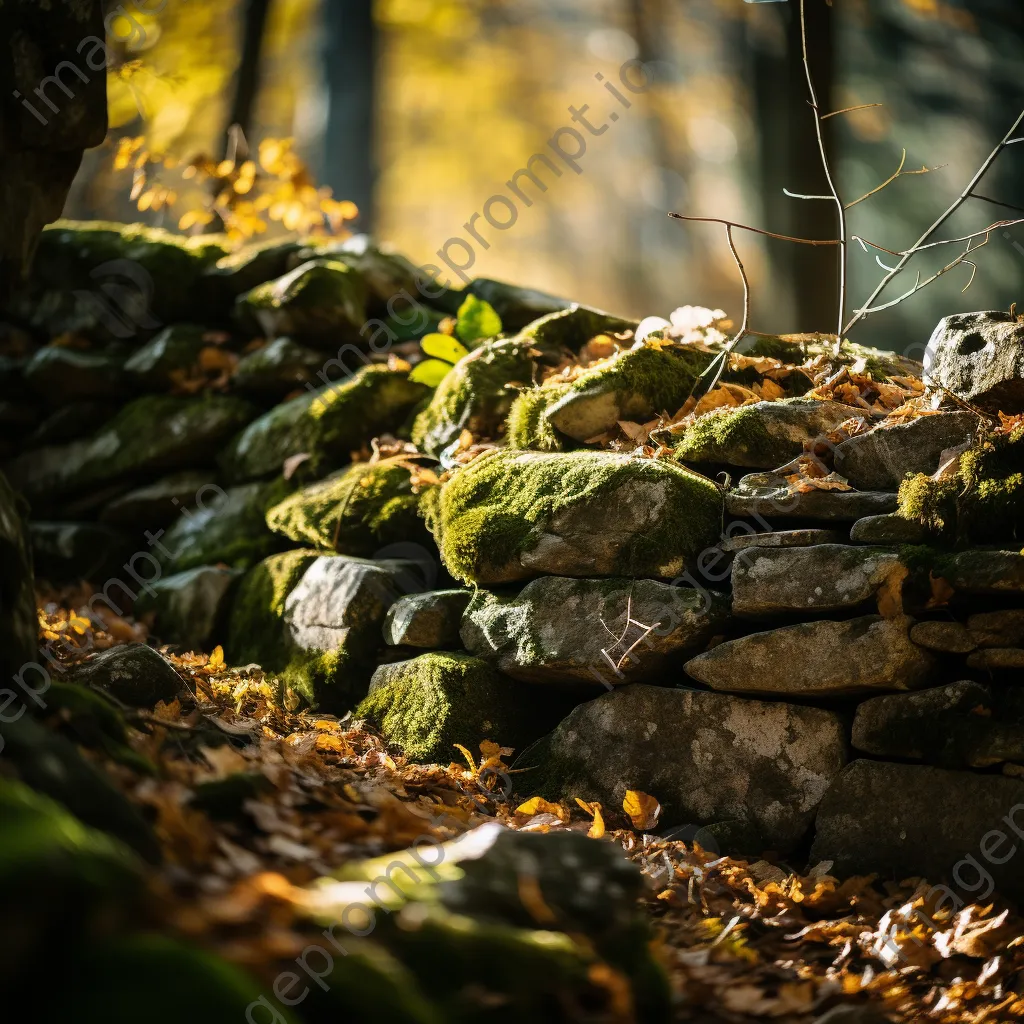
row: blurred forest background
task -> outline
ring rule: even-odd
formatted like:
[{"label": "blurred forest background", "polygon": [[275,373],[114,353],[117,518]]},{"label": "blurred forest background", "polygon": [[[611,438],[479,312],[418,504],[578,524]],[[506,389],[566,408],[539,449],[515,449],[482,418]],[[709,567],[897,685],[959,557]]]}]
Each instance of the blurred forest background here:
[{"label": "blurred forest background", "polygon": [[[112,168],[119,138],[144,135],[147,147],[183,160],[226,153],[226,126],[241,123],[253,153],[261,139],[290,139],[317,181],[360,208],[356,224],[423,264],[495,193],[570,118],[567,107],[589,103],[596,124],[613,108],[595,74],[616,82],[623,61],[641,58],[653,83],[604,135],[589,138],[580,176],[565,172],[485,251],[479,247],[473,274],[512,280],[630,316],[664,315],[685,302],[740,312],[740,287],[720,227],[669,221],[666,211],[723,216],[790,234],[835,237],[830,204],[788,199],[782,189],[815,194],[824,190],[800,61],[796,3],[746,3],[740,0],[166,0],[159,12],[113,23],[120,63],[109,75],[111,130],[107,145],[88,154],[65,212],[72,217],[106,217],[178,227],[183,204],[139,213],[128,197],[132,175]],[[928,174],[903,176],[853,211],[853,230],[892,250],[908,246],[961,189],[1024,105],[1024,4],[1019,0],[833,0],[808,0],[810,49],[824,109],[883,103],[826,121],[843,197],[850,202],[891,176],[906,149],[906,169],[933,168]],[[1024,226],[994,233],[969,292],[970,267],[958,268],[927,291],[858,327],[858,340],[906,350],[922,345],[939,317],[961,309],[1005,308],[1024,299]],[[739,241],[755,287],[753,328],[764,331],[832,330],[835,276],[831,252],[746,236]],[[990,197],[1024,208],[1024,151],[1006,151],[981,190]],[[1020,213],[994,204],[971,201],[950,227],[956,235]],[[883,274],[869,253],[851,249],[853,309]]]}]

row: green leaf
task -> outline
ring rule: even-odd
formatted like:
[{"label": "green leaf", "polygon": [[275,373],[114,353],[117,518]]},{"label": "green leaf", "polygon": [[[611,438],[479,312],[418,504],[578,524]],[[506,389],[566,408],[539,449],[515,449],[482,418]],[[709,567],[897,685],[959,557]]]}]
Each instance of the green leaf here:
[{"label": "green leaf", "polygon": [[409,373],[408,378],[411,382],[419,383],[436,388],[452,368],[451,364],[438,359],[428,359],[414,367]]},{"label": "green leaf", "polygon": [[453,364],[463,357],[470,351],[455,338],[441,333],[432,333],[423,337],[420,343],[422,349],[426,354]]},{"label": "green leaf", "polygon": [[458,311],[456,329],[456,333],[463,343],[471,345],[478,341],[494,337],[501,333],[502,324],[499,316],[490,304],[470,294],[463,302]]}]

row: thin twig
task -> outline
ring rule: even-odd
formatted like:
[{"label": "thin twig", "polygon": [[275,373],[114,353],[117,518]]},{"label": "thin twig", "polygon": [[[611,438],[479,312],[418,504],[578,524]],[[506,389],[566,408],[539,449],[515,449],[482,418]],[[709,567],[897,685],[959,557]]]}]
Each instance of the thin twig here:
[{"label": "thin twig", "polygon": [[879,193],[895,180],[901,176],[919,175],[930,173],[938,168],[929,168],[925,166],[917,170],[904,170],[904,166],[906,159],[906,150],[903,149],[900,163],[897,171],[878,186],[853,202],[846,204],[846,210],[850,210],[853,207]]},{"label": "thin twig", "polygon": [[976,192],[972,192],[970,198],[972,198],[1019,212],[1024,212],[1024,208],[1013,204],[991,198],[980,194]]},{"label": "thin twig", "polygon": [[932,236],[950,219],[971,196],[975,188],[1004,149],[1020,140],[1013,137],[1024,120],[1023,109],[1010,129],[989,155],[966,187],[947,209],[922,235],[918,240],[900,259],[896,266],[890,270],[870,295],[862,309],[858,310],[842,330],[843,335],[848,333],[861,319],[875,311],[872,307],[875,302],[893,280],[907,265],[915,253],[921,250]]},{"label": "thin twig", "polygon": [[870,103],[862,104],[845,108],[827,114],[821,115],[821,120],[825,120],[832,117],[857,111],[865,109],[884,106],[880,101],[875,103]]},{"label": "thin twig", "polygon": [[955,238],[945,239],[919,246],[914,249],[903,252],[898,255],[909,257],[920,252],[950,244],[957,244],[970,241],[975,238],[990,235],[992,231],[1003,228],[1018,225],[1024,222],[1024,218],[1011,220],[1006,220],[995,222],[984,229],[980,229],[967,235]]},{"label": "thin twig", "polygon": [[828,245],[839,245],[843,243],[839,240],[834,239],[828,240],[817,240],[783,235],[763,229],[720,218],[684,215],[676,212],[670,212],[669,216],[675,219],[685,221],[721,224],[731,228],[737,228],[772,238],[784,241],[815,246]]},{"label": "thin twig", "polygon": [[836,205],[839,234],[839,286],[838,309],[838,345],[842,344],[846,302],[847,252],[847,236],[846,211],[833,176],[825,146],[822,124],[822,117],[808,57],[805,0],[800,0],[800,24],[803,62],[811,105],[814,116],[816,136],[823,168],[830,192]]}]

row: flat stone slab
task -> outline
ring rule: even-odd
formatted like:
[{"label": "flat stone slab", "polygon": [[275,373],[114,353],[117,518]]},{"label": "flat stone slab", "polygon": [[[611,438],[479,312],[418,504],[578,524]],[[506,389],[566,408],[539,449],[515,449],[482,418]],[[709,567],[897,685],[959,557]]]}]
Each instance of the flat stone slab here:
[{"label": "flat stone slab", "polygon": [[779,548],[802,547],[825,544],[843,544],[847,538],[842,530],[818,529],[797,529],[752,533],[744,533],[728,536],[721,542],[720,549],[727,553],[733,553],[751,548]]},{"label": "flat stone slab", "polygon": [[834,451],[835,470],[857,488],[863,490],[896,490],[907,473],[935,473],[943,452],[961,445],[973,437],[979,421],[975,414],[963,410],[922,416],[905,423],[889,426],[880,425],[871,430],[853,437],[839,444]]},{"label": "flat stone slab", "polygon": [[913,642],[928,649],[948,653],[969,653],[979,645],[964,625],[954,621],[929,621],[916,623],[911,629],[910,636]]},{"label": "flat stone slab", "polygon": [[920,524],[891,513],[889,514],[867,516],[855,522],[850,531],[850,541],[861,544],[919,544],[925,542],[929,532]]},{"label": "flat stone slab", "polygon": [[1009,647],[1024,646],[1024,609],[1009,609],[998,611],[972,614],[967,621],[967,627],[979,647]]},{"label": "flat stone slab", "polygon": [[637,684],[623,687],[577,707],[547,739],[523,754],[523,764],[539,766],[522,776],[522,784],[533,792],[601,801],[605,806],[620,806],[627,787],[656,795],[663,807],[662,823],[667,826],[721,824],[751,852],[770,848],[782,852],[793,849],[804,836],[819,800],[846,760],[845,732],[839,716],[827,711],[777,702],[767,703],[710,693]]},{"label": "flat stone slab", "polygon": [[1024,555],[1018,551],[974,549],[956,553],[946,558],[941,568],[936,570],[936,575],[941,575],[958,592],[969,595],[986,596],[1012,595],[1024,593]]},{"label": "flat stone slab", "polygon": [[685,667],[688,675],[717,691],[757,695],[834,696],[917,689],[926,686],[936,666],[933,656],[909,640],[909,628],[913,621],[906,617],[886,619],[874,614],[843,621],[825,620],[788,626],[728,641],[690,660]]},{"label": "flat stone slab", "polygon": [[988,900],[995,893],[1015,901],[1024,897],[1024,875],[1013,851],[1020,857],[1020,840],[1024,839],[1024,782],[1015,779],[922,766],[856,760],[845,768],[831,785],[818,810],[810,862],[832,861],[831,873],[844,877],[856,874],[878,873],[891,878],[923,877],[936,884],[948,882],[949,888],[935,889],[933,899],[941,899],[941,906],[955,911],[969,903]]},{"label": "flat stone slab", "polygon": [[853,522],[864,517],[891,513],[897,509],[896,493],[869,491],[830,491],[816,490],[805,493],[791,492],[783,478],[776,474],[749,474],[740,480],[738,487],[725,495],[725,509],[727,514],[738,517],[758,518],[770,521],[774,519],[804,519],[843,522]]},{"label": "flat stone slab", "polygon": [[143,643],[131,643],[111,648],[98,654],[75,669],[68,680],[76,684],[98,687],[107,691],[124,704],[132,707],[151,708],[161,701],[170,702],[183,687],[183,681],[169,662],[157,651]]},{"label": "flat stone slab", "polygon": [[732,564],[733,613],[740,616],[760,617],[783,613],[810,611],[825,613],[858,606],[870,600],[900,566],[898,554],[893,549],[860,547],[840,544],[826,544],[809,547],[772,549],[768,548],[751,549]]},{"label": "flat stone slab", "polygon": [[1020,671],[1024,670],[1024,649],[1016,648],[988,648],[976,651],[967,657],[967,666],[974,669],[989,671],[1006,671],[1013,670]]},{"label": "flat stone slab", "polygon": [[507,675],[523,680],[548,683],[585,681],[608,687],[658,677],[673,657],[677,663],[705,648],[711,639],[725,624],[729,605],[725,595],[648,580],[621,579],[580,580],[558,577],[545,577],[532,581],[515,597],[501,597],[481,590],[475,594],[462,621],[462,640],[469,652],[492,661]]}]

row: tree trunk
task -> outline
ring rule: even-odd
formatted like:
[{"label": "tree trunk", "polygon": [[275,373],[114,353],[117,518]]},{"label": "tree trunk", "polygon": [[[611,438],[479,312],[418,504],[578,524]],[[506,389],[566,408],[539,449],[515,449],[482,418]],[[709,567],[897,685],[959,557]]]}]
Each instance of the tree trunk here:
[{"label": "tree trunk", "polygon": [[248,141],[251,133],[253,113],[259,88],[262,47],[271,0],[247,0],[243,16],[243,32],[241,56],[235,79],[234,93],[224,136],[224,152],[226,156],[231,146],[231,129],[237,124]]}]

